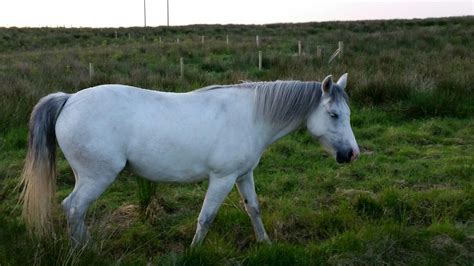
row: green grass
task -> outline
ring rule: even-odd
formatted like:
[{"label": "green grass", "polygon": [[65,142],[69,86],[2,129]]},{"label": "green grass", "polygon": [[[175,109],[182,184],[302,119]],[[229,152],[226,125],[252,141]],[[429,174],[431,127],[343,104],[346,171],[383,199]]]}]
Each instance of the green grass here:
[{"label": "green grass", "polygon": [[[471,265],[474,261],[474,134],[472,83],[474,70],[470,53],[473,42],[473,17],[401,21],[347,22],[265,25],[261,26],[219,25],[139,29],[119,29],[120,39],[114,39],[114,29],[0,29],[0,238],[0,265],[108,265],[112,264],[207,265],[237,264],[252,265],[400,264],[443,265]],[[40,97],[57,90],[72,92],[100,83],[121,83],[168,91],[186,91],[210,84],[224,84],[247,80],[297,79],[308,80],[320,79],[330,72],[337,76],[348,71],[352,111],[352,126],[362,151],[360,159],[351,165],[339,165],[321,149],[303,127],[275,144],[265,152],[255,173],[256,188],[261,204],[263,220],[273,244],[256,244],[250,221],[235,189],[225,200],[202,247],[189,249],[207,184],[152,184],[140,181],[126,170],[89,210],[87,219],[94,241],[87,249],[73,251],[68,243],[65,218],[58,204],[74,187],[74,178],[66,161],[59,155],[56,205],[54,210],[55,240],[48,242],[37,242],[29,237],[20,216],[21,208],[16,205],[19,194],[17,183],[26,151],[26,123],[32,107]],[[328,66],[326,59],[339,40],[344,40],[347,50],[344,57]],[[258,71],[256,48],[253,42],[255,33],[261,36],[264,54],[264,70]],[[315,57],[315,44],[327,44],[323,63]],[[179,78],[178,57],[184,57],[186,66],[184,79]],[[305,56],[295,57],[297,39],[303,40]],[[94,62],[96,76],[89,81],[88,62]],[[226,47],[225,34],[237,41]],[[182,39],[179,47],[171,42],[177,35]],[[206,45],[200,45],[200,34],[206,35]],[[164,41],[161,45],[155,40],[161,35]],[[128,40],[127,32],[132,32],[132,41]]]}]

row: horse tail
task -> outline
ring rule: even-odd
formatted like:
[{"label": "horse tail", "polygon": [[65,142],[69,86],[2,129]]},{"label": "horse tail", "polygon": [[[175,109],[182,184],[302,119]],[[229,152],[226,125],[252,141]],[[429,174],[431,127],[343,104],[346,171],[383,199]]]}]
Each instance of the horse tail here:
[{"label": "horse tail", "polygon": [[20,184],[23,188],[22,192],[20,196],[20,201],[23,205],[23,217],[29,232],[39,237],[49,236],[52,232],[51,211],[51,207],[55,193],[56,159],[56,136],[55,129],[56,121],[63,107],[68,99],[72,95],[59,92],[45,96],[37,103],[32,112],[29,123],[28,150],[23,171],[20,180]]}]

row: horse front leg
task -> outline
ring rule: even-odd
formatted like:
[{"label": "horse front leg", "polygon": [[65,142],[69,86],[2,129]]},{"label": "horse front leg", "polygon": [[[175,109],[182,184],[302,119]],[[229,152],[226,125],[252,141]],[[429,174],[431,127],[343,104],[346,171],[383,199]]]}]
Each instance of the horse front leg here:
[{"label": "horse front leg", "polygon": [[237,187],[244,203],[245,204],[245,208],[252,222],[256,237],[258,242],[266,242],[270,243],[270,240],[266,232],[261,218],[259,205],[255,189],[254,182],[253,171],[251,171],[237,180]]},{"label": "horse front leg", "polygon": [[208,231],[210,226],[216,215],[219,208],[224,200],[231,190],[238,175],[232,174],[224,177],[211,174],[209,181],[209,185],[200,214],[199,214],[196,232],[192,241],[191,246],[195,246],[202,243]]}]

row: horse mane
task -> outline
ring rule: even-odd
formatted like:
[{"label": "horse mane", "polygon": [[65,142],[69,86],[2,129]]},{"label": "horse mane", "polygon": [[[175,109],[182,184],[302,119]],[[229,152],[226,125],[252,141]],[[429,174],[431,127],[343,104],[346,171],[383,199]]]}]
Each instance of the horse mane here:
[{"label": "horse mane", "polygon": [[[256,113],[258,118],[262,118],[272,123],[285,124],[305,118],[309,112],[318,106],[322,94],[320,82],[286,81],[276,81],[272,82],[245,82],[240,84],[228,85],[213,85],[196,90],[195,92],[202,92],[220,89],[228,89],[232,88],[241,89],[254,89],[254,104],[256,108]],[[347,96],[340,87],[334,84],[331,93],[331,98],[337,101],[342,97],[347,101]]]}]

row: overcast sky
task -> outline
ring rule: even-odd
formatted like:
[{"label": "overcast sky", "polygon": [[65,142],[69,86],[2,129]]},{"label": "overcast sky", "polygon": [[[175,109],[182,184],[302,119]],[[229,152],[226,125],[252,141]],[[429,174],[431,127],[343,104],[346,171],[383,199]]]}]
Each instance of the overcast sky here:
[{"label": "overcast sky", "polygon": [[[358,0],[250,0],[170,0],[170,25],[207,24],[261,24],[281,22],[297,22],[347,20],[439,17],[473,15],[473,0],[454,1],[444,0],[431,1],[421,0]],[[50,26],[83,27],[120,27],[143,26],[143,0],[0,0],[0,27]],[[147,14],[147,25],[152,26],[166,25],[166,0],[146,0]]]}]

